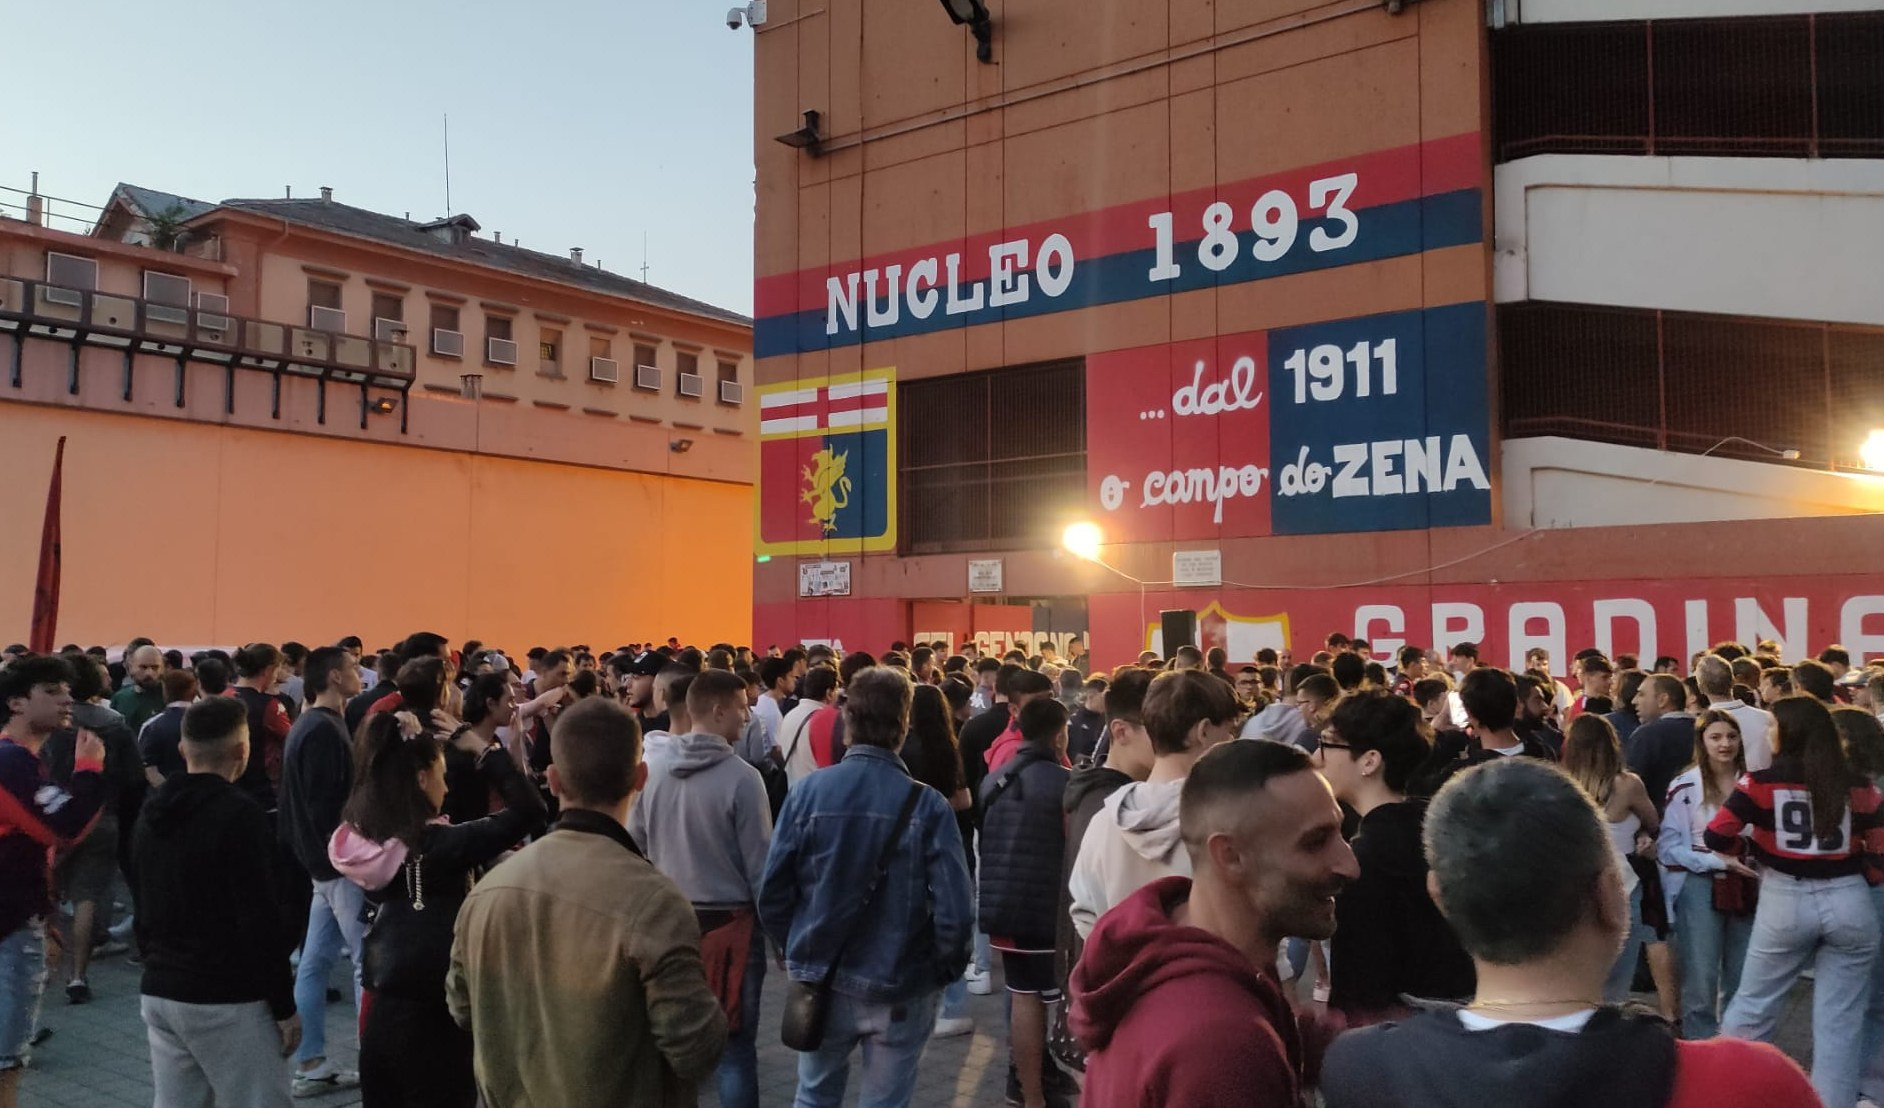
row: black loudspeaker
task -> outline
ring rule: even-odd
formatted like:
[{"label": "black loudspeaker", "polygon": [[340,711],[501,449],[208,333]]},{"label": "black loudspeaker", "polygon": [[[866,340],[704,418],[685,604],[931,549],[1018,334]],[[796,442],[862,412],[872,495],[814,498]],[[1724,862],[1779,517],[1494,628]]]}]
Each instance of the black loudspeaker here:
[{"label": "black loudspeaker", "polygon": [[1198,646],[1197,612],[1193,610],[1165,610],[1160,613],[1163,652],[1168,659],[1178,648],[1185,645]]}]

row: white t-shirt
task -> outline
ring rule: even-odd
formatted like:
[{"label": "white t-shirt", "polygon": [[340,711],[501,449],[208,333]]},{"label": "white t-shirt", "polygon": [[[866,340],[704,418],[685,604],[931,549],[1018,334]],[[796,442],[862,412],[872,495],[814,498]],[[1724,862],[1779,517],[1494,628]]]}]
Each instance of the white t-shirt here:
[{"label": "white t-shirt", "polygon": [[1596,1014],[1597,1009],[1592,1008],[1562,1016],[1534,1020],[1514,1019],[1504,1019],[1461,1008],[1457,1014],[1463,1026],[1470,1031],[1486,1031],[1513,1024],[1528,1024],[1560,1032],[1579,1033]]},{"label": "white t-shirt", "polygon": [[752,710],[752,716],[764,726],[769,743],[776,745],[782,720],[778,699],[763,693]]}]

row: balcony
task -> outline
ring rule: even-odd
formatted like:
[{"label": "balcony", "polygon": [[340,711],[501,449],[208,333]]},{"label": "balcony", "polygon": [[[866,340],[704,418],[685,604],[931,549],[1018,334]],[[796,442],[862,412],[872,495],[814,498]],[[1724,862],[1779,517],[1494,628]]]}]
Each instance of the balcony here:
[{"label": "balcony", "polygon": [[372,388],[410,391],[415,381],[413,346],[239,316],[197,307],[186,307],[29,280],[0,277],[0,331],[14,336],[10,368],[10,385],[22,387],[22,343],[30,338],[71,344],[69,389],[76,395],[78,384],[78,350],[85,345],[123,350],[125,397],[129,399],[136,354],[174,359],[178,365],[175,405],[185,406],[183,366],[191,362],[221,365],[229,369],[229,396],[233,396],[236,369],[274,374],[278,418],[282,375],[318,380],[322,387],[322,422],[325,416],[325,384],[359,385],[363,414]]}]

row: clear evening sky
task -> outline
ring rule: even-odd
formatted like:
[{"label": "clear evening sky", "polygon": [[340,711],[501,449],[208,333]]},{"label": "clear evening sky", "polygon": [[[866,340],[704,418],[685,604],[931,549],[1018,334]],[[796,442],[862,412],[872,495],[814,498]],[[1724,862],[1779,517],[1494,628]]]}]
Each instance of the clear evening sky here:
[{"label": "clear evening sky", "polygon": [[422,220],[446,213],[442,115],[450,115],[451,207],[526,247],[562,254],[575,245],[611,271],[638,278],[647,234],[650,282],[746,314],[752,305],[752,30],[728,31],[723,17],[733,0],[337,0],[293,4],[267,0],[187,0],[161,5],[124,0],[0,1],[0,63],[13,102],[0,119],[0,185],[24,190],[37,169],[42,193],[100,205],[118,180],[211,201],[240,197],[314,196],[327,184],[341,202]]}]

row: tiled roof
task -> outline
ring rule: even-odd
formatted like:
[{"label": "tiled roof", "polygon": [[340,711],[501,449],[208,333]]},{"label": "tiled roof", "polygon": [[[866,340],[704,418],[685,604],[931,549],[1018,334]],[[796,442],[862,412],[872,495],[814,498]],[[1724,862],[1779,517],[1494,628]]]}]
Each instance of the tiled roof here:
[{"label": "tiled roof", "polygon": [[164,213],[174,207],[180,209],[184,220],[195,218],[213,209],[213,204],[169,193],[121,182],[114,189],[113,197],[122,197],[141,215],[149,216]]},{"label": "tiled roof", "polygon": [[750,328],[752,320],[740,314],[560,256],[477,238],[467,238],[461,243],[448,242],[421,229],[425,224],[324,199],[235,199],[224,201],[221,207],[251,212],[469,264],[491,267],[532,278],[562,284]]}]

